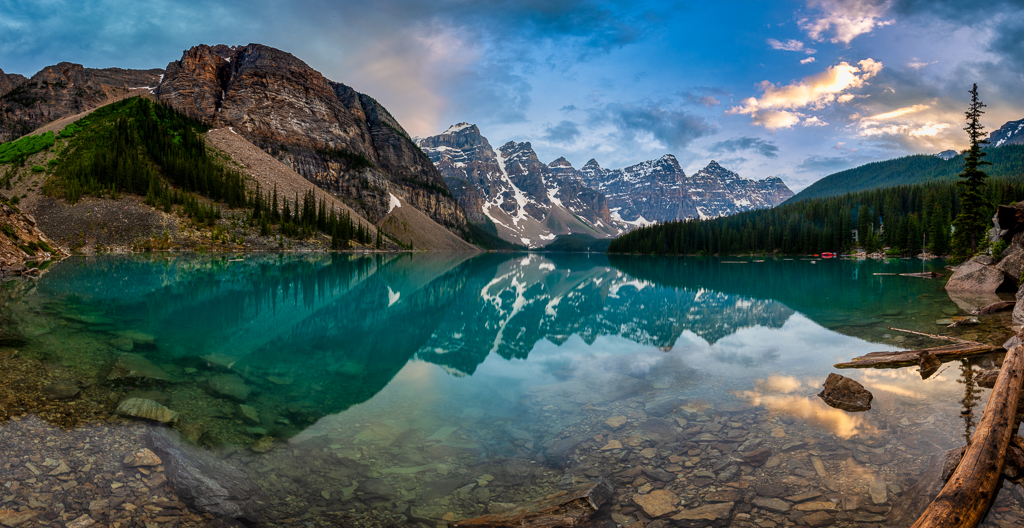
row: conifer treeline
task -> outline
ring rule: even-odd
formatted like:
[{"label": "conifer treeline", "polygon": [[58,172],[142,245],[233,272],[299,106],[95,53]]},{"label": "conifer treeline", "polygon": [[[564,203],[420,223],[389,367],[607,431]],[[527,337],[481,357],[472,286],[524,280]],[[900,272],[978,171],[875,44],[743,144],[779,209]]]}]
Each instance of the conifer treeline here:
[{"label": "conifer treeline", "polygon": [[[930,252],[943,255],[950,251],[951,220],[959,213],[960,204],[954,182],[894,187],[802,201],[764,210],[750,211],[727,217],[708,220],[677,221],[637,229],[612,241],[608,251],[616,253],[703,255],[757,253],[777,251],[786,254],[815,254],[823,252],[847,252],[858,246],[874,252],[889,246],[891,254],[911,255],[920,253],[924,244]],[[1024,182],[989,181],[985,194],[985,215],[992,217],[997,204],[1005,204],[1024,199]],[[859,240],[854,241],[854,229]]]},{"label": "conifer treeline", "polygon": [[250,225],[259,227],[262,236],[271,235],[271,226],[276,225],[282,236],[308,238],[318,231],[331,236],[333,249],[345,249],[354,241],[367,246],[372,242],[379,248],[384,244],[379,232],[373,241],[370,229],[346,212],[340,213],[323,198],[318,202],[312,189],[302,197],[279,196],[276,188],[265,192],[258,183],[251,190],[240,173],[227,167],[208,152],[201,134],[208,129],[203,123],[178,112],[168,106],[140,98],[131,98],[97,109],[74,135],[69,146],[59,158],[55,173],[59,188],[50,188],[73,203],[84,194],[99,195],[125,193],[145,195],[147,204],[171,212],[176,205],[180,212],[202,224],[211,225],[222,216],[221,208],[212,202],[225,203],[228,208],[247,210],[247,220]]}]

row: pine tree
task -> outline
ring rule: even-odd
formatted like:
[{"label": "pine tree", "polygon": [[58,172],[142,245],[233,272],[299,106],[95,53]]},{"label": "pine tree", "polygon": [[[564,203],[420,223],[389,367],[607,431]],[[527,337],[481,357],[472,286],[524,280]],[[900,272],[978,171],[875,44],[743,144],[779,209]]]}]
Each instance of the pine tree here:
[{"label": "pine tree", "polygon": [[971,101],[969,108],[965,113],[967,124],[964,128],[970,138],[970,148],[965,151],[963,171],[958,175],[961,179],[958,183],[959,198],[961,203],[960,211],[953,223],[955,229],[952,242],[952,255],[955,261],[963,261],[970,257],[985,245],[988,220],[992,215],[985,196],[987,175],[980,167],[991,163],[981,159],[987,154],[981,150],[986,142],[984,128],[980,123],[980,116],[984,113],[982,109],[986,106],[979,100],[976,82],[970,91]]}]

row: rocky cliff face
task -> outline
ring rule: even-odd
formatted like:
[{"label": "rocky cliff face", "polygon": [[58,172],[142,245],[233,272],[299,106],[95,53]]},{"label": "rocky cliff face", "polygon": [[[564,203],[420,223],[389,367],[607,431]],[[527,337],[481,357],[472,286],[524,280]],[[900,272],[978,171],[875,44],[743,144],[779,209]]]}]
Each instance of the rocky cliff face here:
[{"label": "rocky cliff face", "polygon": [[86,68],[78,64],[63,62],[45,68],[28,79],[20,75],[0,73],[0,142],[13,140],[57,119],[97,107],[134,89],[156,86],[164,70],[130,70],[117,68],[99,69]]},{"label": "rocky cliff face", "polygon": [[0,277],[23,274],[26,270],[24,263],[31,260],[66,256],[61,250],[37,228],[35,220],[30,216],[11,206],[0,202]]},{"label": "rocky cliff face", "polygon": [[1024,145],[1024,119],[1008,122],[990,135],[988,139],[988,145],[994,147],[999,147],[1005,145]]},{"label": "rocky cliff face", "polygon": [[605,193],[609,201],[612,218],[634,225],[642,225],[653,222],[663,222],[689,218],[714,218],[753,209],[772,207],[795,195],[780,178],[772,177],[760,181],[743,178],[713,161],[692,176],[687,176],[674,156],[666,155],[660,158],[617,170],[604,169],[593,159],[580,170],[582,180],[591,187]]},{"label": "rocky cliff face", "polygon": [[241,47],[199,45],[183,53],[182,59],[168,64],[166,75],[155,91],[156,97],[182,111],[219,127],[229,127],[284,162],[310,181],[344,199],[367,218],[377,222],[388,213],[389,194],[394,194],[427,214],[437,222],[457,232],[464,231],[466,218],[438,171],[386,109],[371,97],[329,79],[288,53],[262,45],[252,44]]},{"label": "rocky cliff face", "polygon": [[530,143],[509,142],[495,150],[475,125],[460,122],[437,136],[416,139],[417,143],[439,170],[472,221],[479,223],[493,222],[500,236],[509,241],[534,247],[542,246],[561,234],[584,233],[599,238],[618,235],[622,230],[612,223],[606,200],[602,194],[586,187],[575,170],[563,158],[547,166],[539,160]]}]

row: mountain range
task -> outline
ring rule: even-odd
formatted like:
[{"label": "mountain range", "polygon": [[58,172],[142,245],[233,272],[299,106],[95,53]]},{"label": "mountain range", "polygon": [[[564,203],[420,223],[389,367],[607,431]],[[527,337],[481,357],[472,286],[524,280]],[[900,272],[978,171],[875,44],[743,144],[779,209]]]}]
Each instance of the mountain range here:
[{"label": "mountain range", "polygon": [[760,181],[743,178],[714,162],[688,177],[672,154],[621,169],[604,169],[593,158],[579,170],[563,157],[546,164],[542,163],[529,142],[508,142],[495,150],[474,124],[458,123],[438,135],[413,139],[436,166],[471,221],[491,227],[504,239],[531,247],[543,246],[561,235],[582,234],[598,238],[614,237],[634,227],[653,223],[695,218],[711,218],[743,211],[774,206],[794,195],[780,178],[772,177]]}]

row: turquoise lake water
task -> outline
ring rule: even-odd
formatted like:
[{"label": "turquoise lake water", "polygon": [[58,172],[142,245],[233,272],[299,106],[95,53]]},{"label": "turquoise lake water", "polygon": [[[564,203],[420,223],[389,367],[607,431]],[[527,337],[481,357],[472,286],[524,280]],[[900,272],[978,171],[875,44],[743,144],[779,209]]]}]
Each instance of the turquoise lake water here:
[{"label": "turquoise lake water", "polygon": [[[965,370],[995,367],[992,358],[946,364],[937,375],[922,381],[916,368],[836,371],[832,365],[869,352],[941,345],[888,327],[954,335],[998,344],[1009,335],[1004,316],[983,316],[982,324],[951,329],[936,323],[993,299],[951,298],[942,288],[944,281],[897,275],[926,271],[946,272],[943,262],[725,258],[661,258],[559,254],[243,255],[112,256],[65,259],[1,308],[25,340],[22,356],[60,364],[79,379],[109,391],[107,405],[142,391],[177,413],[176,428],[253,476],[274,500],[268,508],[268,525],[286,525],[311,512],[342,522],[434,526],[495,511],[599,476],[616,480],[616,493],[607,513],[616,525],[627,526],[650,517],[635,499],[660,488],[673,492],[679,512],[713,503],[707,492],[738,490],[726,523],[762,527],[804,515],[762,509],[751,502],[772,484],[793,495],[818,491],[820,502],[861,496],[859,506],[825,511],[839,525],[859,515],[881,515],[920,476],[931,454],[960,444],[982,407],[963,409]],[[859,380],[875,396],[871,411],[853,414],[826,406],[816,395],[830,371]],[[109,380],[109,368],[124,354],[138,356],[164,373],[163,379]],[[629,472],[631,468],[654,468],[676,477],[668,481]],[[756,465],[743,457],[753,449],[768,449],[769,460]]]}]

